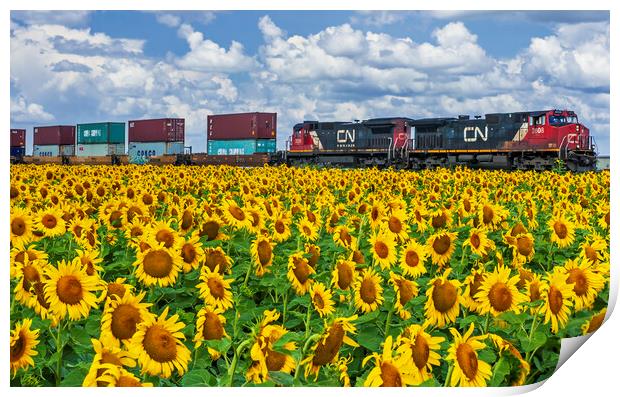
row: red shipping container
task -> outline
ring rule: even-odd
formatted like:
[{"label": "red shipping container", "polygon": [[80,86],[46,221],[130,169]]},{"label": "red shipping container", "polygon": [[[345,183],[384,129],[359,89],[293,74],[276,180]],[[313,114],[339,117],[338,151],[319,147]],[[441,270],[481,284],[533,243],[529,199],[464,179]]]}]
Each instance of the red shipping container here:
[{"label": "red shipping container", "polygon": [[214,115],[208,116],[207,137],[212,140],[253,139],[275,139],[277,128],[277,113],[261,113],[255,112],[253,113],[245,113]]},{"label": "red shipping container", "polygon": [[24,129],[11,129],[10,132],[10,146],[13,147],[25,147],[25,140],[26,130]]},{"label": "red shipping container", "polygon": [[184,141],[185,123],[185,119],[179,118],[164,118],[162,119],[136,120],[130,120],[128,130],[128,142],[175,142]]},{"label": "red shipping container", "polygon": [[45,126],[43,127],[34,127],[33,132],[33,145],[75,145],[75,126]]}]

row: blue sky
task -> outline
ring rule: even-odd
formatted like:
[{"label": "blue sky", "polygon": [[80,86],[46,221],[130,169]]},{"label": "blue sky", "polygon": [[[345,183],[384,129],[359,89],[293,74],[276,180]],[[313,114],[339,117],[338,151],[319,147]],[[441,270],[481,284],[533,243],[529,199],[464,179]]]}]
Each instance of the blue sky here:
[{"label": "blue sky", "polygon": [[278,111],[278,140],[282,147],[294,124],[304,119],[357,119],[396,115],[418,117],[478,114],[558,107],[574,109],[595,135],[602,153],[609,154],[609,12],[577,12],[549,11],[523,12],[440,11],[374,12],[331,11],[262,11],[174,12],[108,11],[11,12],[11,126],[28,128],[30,138],[32,126],[109,120],[118,121],[147,117],[186,117],[188,130],[187,141],[197,151],[204,151],[206,115],[216,113],[242,111]]}]

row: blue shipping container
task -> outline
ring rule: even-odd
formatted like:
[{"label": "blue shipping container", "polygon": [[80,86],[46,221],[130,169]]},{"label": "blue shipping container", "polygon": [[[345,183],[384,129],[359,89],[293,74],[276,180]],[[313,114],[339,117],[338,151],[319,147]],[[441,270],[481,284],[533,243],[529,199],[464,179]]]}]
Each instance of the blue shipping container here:
[{"label": "blue shipping container", "polygon": [[208,155],[249,155],[257,153],[271,153],[276,151],[276,139],[261,139],[257,140],[208,140]]},{"label": "blue shipping container", "polygon": [[184,149],[184,142],[130,142],[128,148],[128,154],[130,158],[145,157],[150,157],[174,154],[182,154]]},{"label": "blue shipping container", "polygon": [[15,157],[23,157],[25,154],[25,147],[11,147],[10,150],[10,156]]}]

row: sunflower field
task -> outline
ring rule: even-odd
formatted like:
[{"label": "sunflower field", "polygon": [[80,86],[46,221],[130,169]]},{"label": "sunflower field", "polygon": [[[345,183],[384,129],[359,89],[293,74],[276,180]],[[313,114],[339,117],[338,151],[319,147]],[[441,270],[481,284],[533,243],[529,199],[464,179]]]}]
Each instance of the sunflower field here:
[{"label": "sunflower field", "polygon": [[557,364],[561,339],[594,332],[605,319],[609,291],[610,202],[608,172],[575,174],[442,169],[417,172],[372,169],[356,170],[271,167],[254,168],[204,167],[13,165],[10,178],[10,362],[12,386],[505,386],[529,384],[550,377]]}]

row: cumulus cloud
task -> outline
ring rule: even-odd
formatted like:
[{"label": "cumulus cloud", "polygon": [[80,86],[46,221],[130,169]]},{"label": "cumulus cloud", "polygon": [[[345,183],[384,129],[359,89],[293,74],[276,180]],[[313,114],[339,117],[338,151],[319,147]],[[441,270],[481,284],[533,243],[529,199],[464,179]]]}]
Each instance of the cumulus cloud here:
[{"label": "cumulus cloud", "polygon": [[57,24],[67,26],[80,26],[88,22],[91,11],[11,11],[11,20],[15,20],[27,25],[47,24]]},{"label": "cumulus cloud", "polygon": [[10,103],[11,111],[11,119],[18,122],[46,122],[54,119],[53,115],[45,111],[42,105],[35,103],[28,103],[24,97],[20,96],[16,100],[12,99]]},{"label": "cumulus cloud", "polygon": [[355,15],[350,18],[351,24],[358,24],[375,27],[379,27],[392,24],[403,21],[410,12],[404,11],[357,11]]},{"label": "cumulus cloud", "polygon": [[181,23],[181,19],[177,16],[172,14],[164,13],[166,14],[158,14],[156,17],[157,21],[162,24],[169,27],[177,27]]}]

